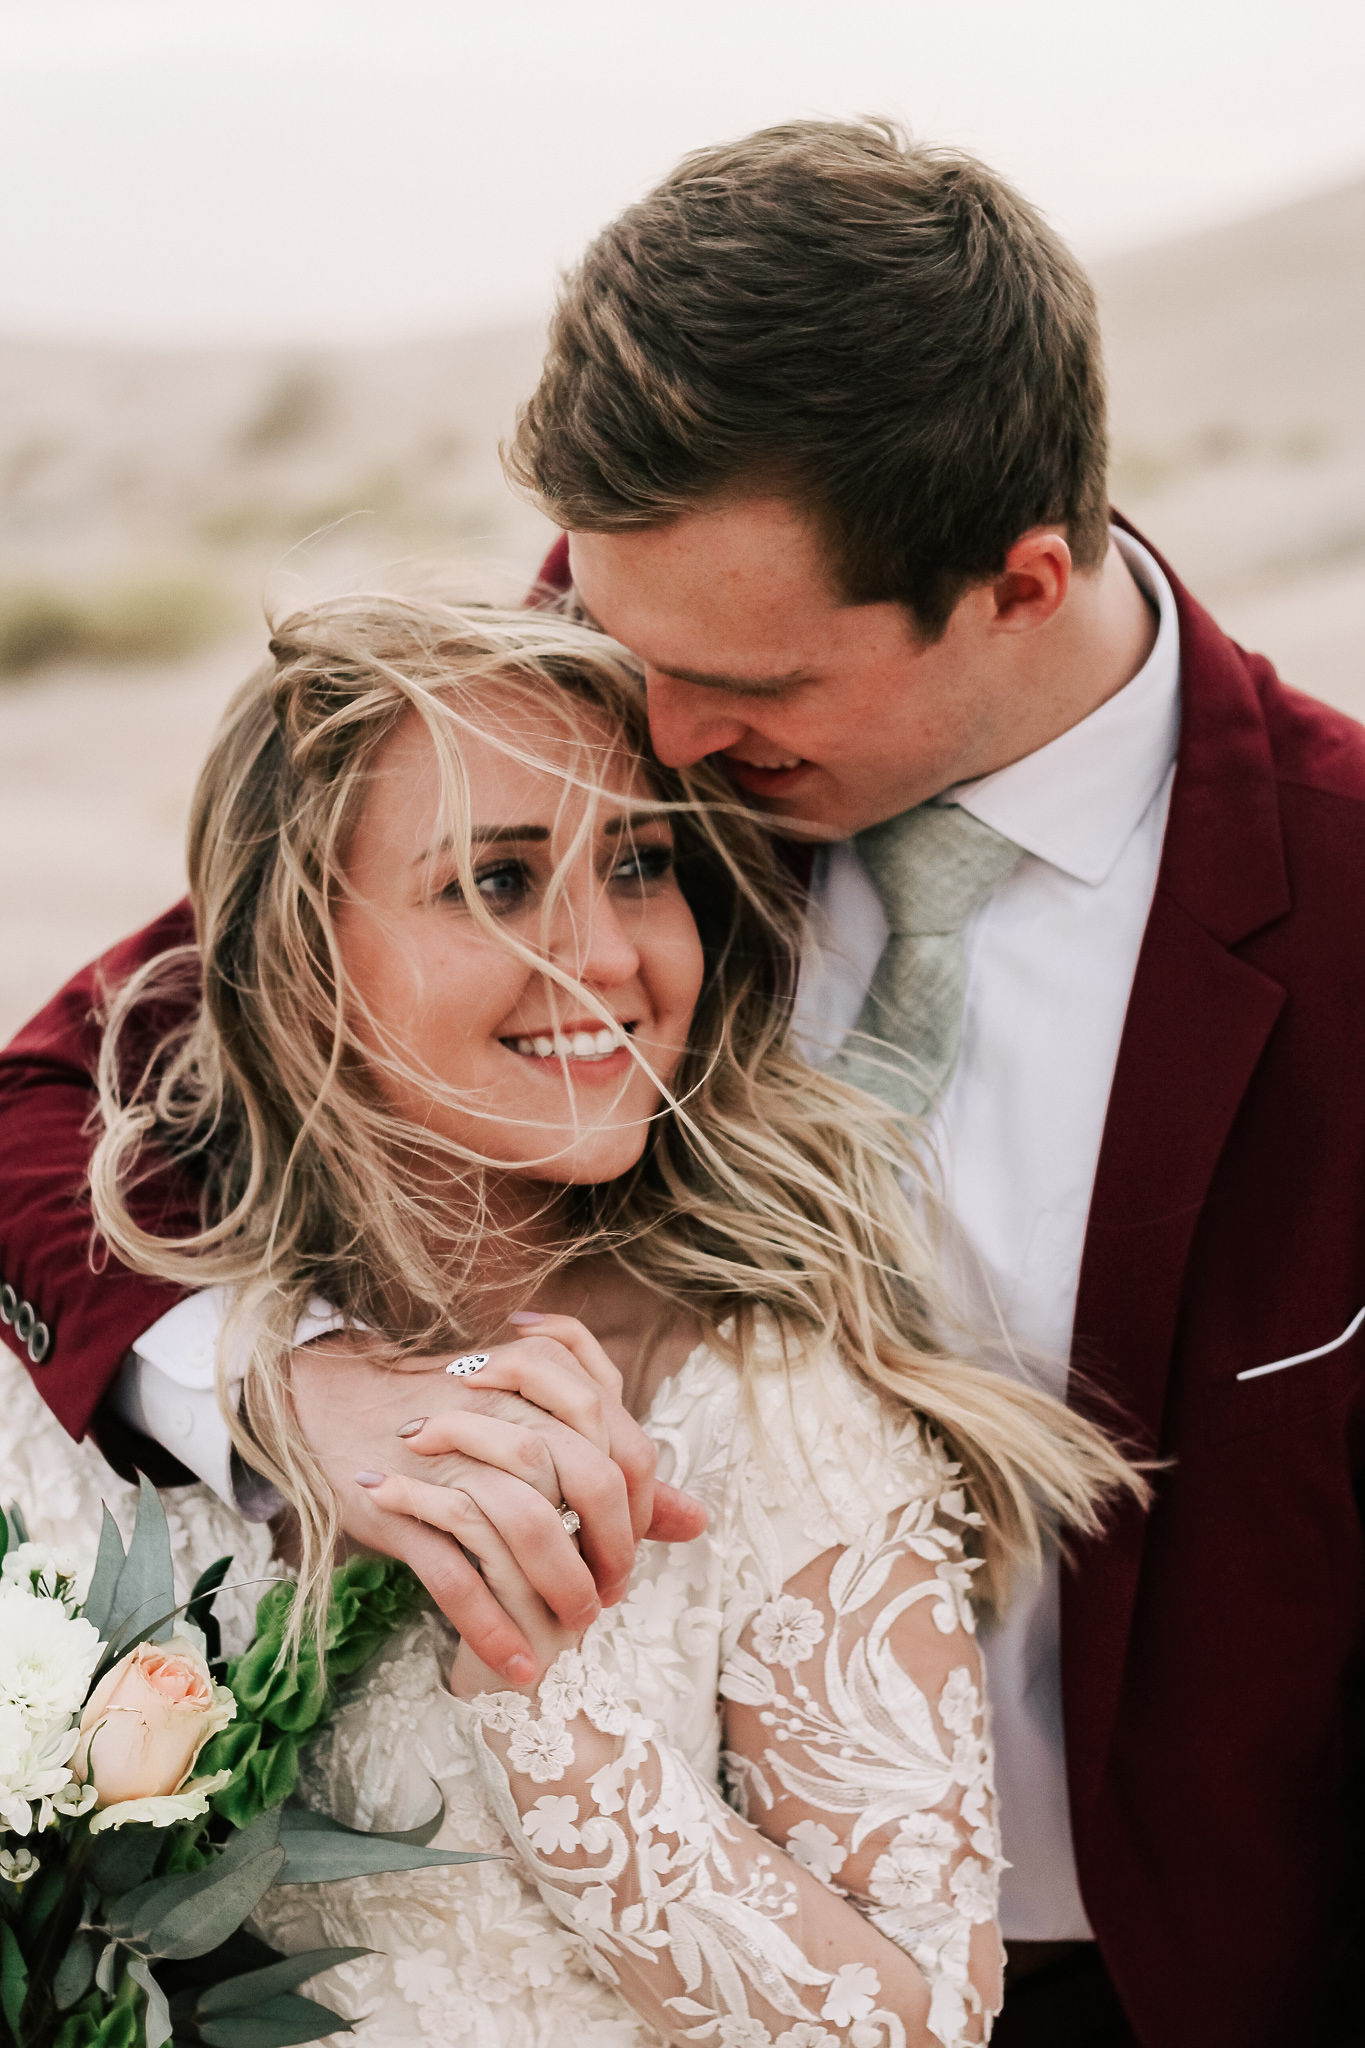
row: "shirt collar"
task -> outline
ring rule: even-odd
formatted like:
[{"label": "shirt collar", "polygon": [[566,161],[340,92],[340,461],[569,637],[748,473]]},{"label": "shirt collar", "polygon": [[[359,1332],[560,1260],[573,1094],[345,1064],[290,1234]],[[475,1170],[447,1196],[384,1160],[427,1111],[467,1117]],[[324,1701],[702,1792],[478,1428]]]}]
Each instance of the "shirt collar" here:
[{"label": "shirt collar", "polygon": [[1083,882],[1097,886],[1108,877],[1128,841],[1164,783],[1177,755],[1180,714],[1180,658],[1178,621],[1172,588],[1149,552],[1130,535],[1115,529],[1114,538],[1137,582],[1158,608],[1158,634],[1147,661],[1127,685],[1077,724],[1031,754],[974,782],[959,785],[945,795],[1027,851]]}]

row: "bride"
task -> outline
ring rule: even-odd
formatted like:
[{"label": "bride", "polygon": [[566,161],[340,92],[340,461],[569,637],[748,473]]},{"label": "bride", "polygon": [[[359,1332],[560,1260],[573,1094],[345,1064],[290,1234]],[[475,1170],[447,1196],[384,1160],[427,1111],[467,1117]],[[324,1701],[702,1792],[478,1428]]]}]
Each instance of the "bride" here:
[{"label": "bride", "polygon": [[[526,2048],[556,2042],[841,2048],[984,2042],[1000,1998],[999,1849],[973,1612],[1002,1600],[1050,1525],[1093,1526],[1097,1502],[1131,1475],[1087,1423],[970,1357],[935,1289],[932,1252],[900,1181],[918,1169],[894,1116],[800,1061],[787,1038],[795,914],[765,833],[704,770],[681,777],[652,763],[636,678],[611,642],[555,617],[356,597],[291,617],[229,712],[199,783],[189,848],[199,950],[154,961],[115,1000],[102,1065],[103,1136],[91,1171],[99,1226],[118,1256],[145,1272],[236,1291],[229,1337],[246,1359],[237,1445],[292,1505],[304,1627],[319,1625],[339,1532],[333,1487],[291,1404],[287,1367],[296,1320],[316,1296],[393,1343],[395,1367],[444,1346],[486,1386],[525,1391],[592,1434],[595,1390],[620,1388],[660,1451],[662,1473],[706,1503],[709,1528],[690,1546],[642,1545],[626,1600],[577,1634],[559,1624],[471,1496],[372,1469],[354,1476],[385,1506],[450,1528],[533,1643],[544,1675],[517,1690],[426,1614],[365,1673],[307,1759],[304,1796],[361,1825],[408,1826],[443,1795],[443,1842],[495,1852],[481,1865],[270,1893],[258,1923],[280,1945],[361,1944],[376,1951],[331,1980],[363,2043]],[[204,1172],[203,1229],[169,1242],[140,1226],[137,1186],[167,1149]],[[512,1468],[514,1436],[491,1411],[404,1431]],[[191,966],[203,1000],[147,1057],[132,1046]]]}]

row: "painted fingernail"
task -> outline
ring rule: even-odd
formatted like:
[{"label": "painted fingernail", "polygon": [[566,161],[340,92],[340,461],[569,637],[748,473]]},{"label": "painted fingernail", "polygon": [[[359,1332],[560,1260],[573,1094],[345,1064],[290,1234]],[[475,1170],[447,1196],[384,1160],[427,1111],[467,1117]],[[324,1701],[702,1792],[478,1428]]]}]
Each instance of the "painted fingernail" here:
[{"label": "painted fingernail", "polygon": [[354,1474],[355,1483],[365,1488],[374,1488],[383,1484],[386,1474],[369,1470],[362,1470]]},{"label": "painted fingernail", "polygon": [[517,1311],[508,1316],[509,1325],[526,1326],[542,1323],[546,1318],[543,1314],[531,1311]]},{"label": "painted fingernail", "polygon": [[409,1421],[396,1431],[397,1437],[405,1439],[414,1436],[422,1430],[428,1418],[424,1416]]},{"label": "painted fingernail", "polygon": [[530,1658],[520,1655],[516,1655],[509,1659],[505,1667],[505,1675],[512,1684],[521,1685],[530,1683],[536,1677],[536,1667]]}]

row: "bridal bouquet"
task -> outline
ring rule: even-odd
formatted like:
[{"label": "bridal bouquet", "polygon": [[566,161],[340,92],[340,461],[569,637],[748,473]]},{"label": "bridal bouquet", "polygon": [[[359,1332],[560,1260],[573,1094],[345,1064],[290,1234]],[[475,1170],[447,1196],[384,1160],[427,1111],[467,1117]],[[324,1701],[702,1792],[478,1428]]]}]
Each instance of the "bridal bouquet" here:
[{"label": "bridal bouquet", "polygon": [[355,1557],[337,1572],[323,1652],[306,1643],[295,1664],[280,1655],[295,1589],[276,1583],[259,1605],[256,1641],[234,1663],[224,1664],[212,1604],[231,1562],[222,1558],[200,1577],[182,1611],[174,1602],[169,1535],[156,1491],[145,1482],[127,1551],[107,1509],[93,1576],[82,1600],[73,1561],[28,1539],[19,1513],[0,1514],[0,2037],[20,2048],[160,2048],[167,2042],[222,2048],[284,2048],[348,2028],[346,2019],[296,1989],[311,1976],[368,1951],[328,1948],[283,1958],[243,1927],[268,1888],[479,1859],[427,1847],[443,1815],[402,1836],[360,1834],[288,1801],[296,1784],[300,1746],[332,1709],[336,1680],[357,1671],[417,1606],[421,1589],[403,1568],[373,1557]]}]

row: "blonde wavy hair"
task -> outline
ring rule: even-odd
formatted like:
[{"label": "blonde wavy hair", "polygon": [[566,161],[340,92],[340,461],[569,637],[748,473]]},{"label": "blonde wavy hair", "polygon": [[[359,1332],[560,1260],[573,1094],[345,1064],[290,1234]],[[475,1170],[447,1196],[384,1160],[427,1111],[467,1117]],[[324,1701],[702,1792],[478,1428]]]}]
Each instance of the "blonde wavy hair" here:
[{"label": "blonde wavy hair", "polygon": [[[288,1374],[292,1332],[310,1298],[319,1295],[412,1355],[465,1347],[492,1334],[479,1276],[491,1224],[482,1196],[492,1159],[400,1119],[375,1083],[379,1064],[437,1096],[443,1084],[382,1033],[348,977],[334,922],[350,836],[379,750],[405,717],[421,718],[439,760],[445,821],[468,913],[582,1006],[593,997],[485,908],[476,885],[462,736],[473,731],[533,766],[505,716],[508,683],[563,715],[565,786],[600,794],[604,721],[672,816],[679,883],[698,924],[707,967],[687,1050],[632,1169],[601,1186],[547,1186],[547,1210],[561,1225],[540,1274],[589,1253],[609,1255],[668,1310],[697,1315],[742,1367],[763,1317],[797,1341],[824,1340],[886,1400],[908,1404],[961,1462],[983,1525],[978,1597],[999,1606],[1016,1568],[1036,1564],[1046,1530],[1096,1531],[1105,1496],[1143,1485],[1098,1429],[1036,1388],[1000,1374],[960,1332],[941,1293],[930,1202],[906,1202],[903,1177],[925,1178],[911,1133],[893,1112],[804,1062],[789,1038],[802,902],[766,831],[709,767],[674,773],[652,760],[640,678],[623,649],[564,615],[359,595],[302,611],[275,625],[270,657],[232,701],[198,782],[188,842],[197,943],[154,959],[111,997],[99,1068],[100,1136],[90,1174],[98,1231],[129,1267],[196,1288],[220,1283],[237,1295],[231,1331],[250,1333],[241,1414],[222,1391],[236,1446],[288,1499],[300,1518],[302,1607],[319,1615],[340,1530],[335,1499],[291,1409]],[[199,1227],[169,1237],[148,1226],[139,1191],[170,1159],[200,1177]],[[165,1029],[163,1002],[199,989],[189,1018]],[[592,832],[591,801],[576,832]]]}]

